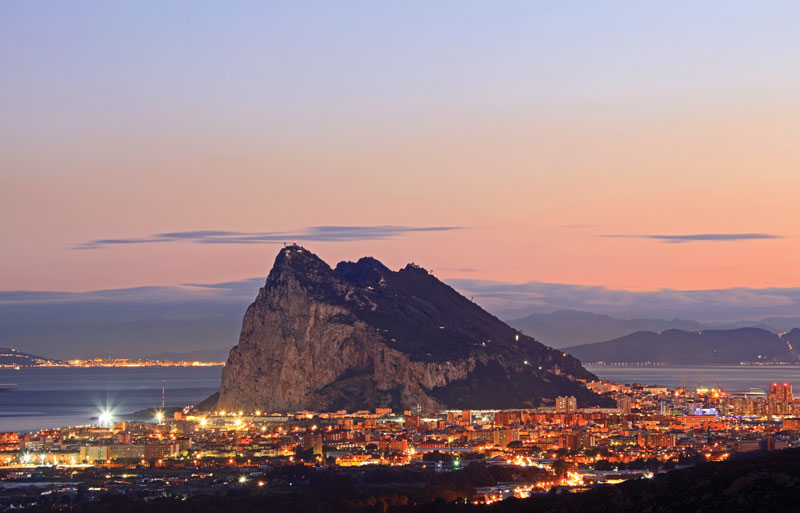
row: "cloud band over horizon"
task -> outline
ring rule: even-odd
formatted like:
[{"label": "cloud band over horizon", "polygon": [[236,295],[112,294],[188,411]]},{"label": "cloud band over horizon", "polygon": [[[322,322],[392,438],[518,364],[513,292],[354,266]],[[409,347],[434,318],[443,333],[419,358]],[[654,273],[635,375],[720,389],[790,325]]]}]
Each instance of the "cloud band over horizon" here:
[{"label": "cloud band over horizon", "polygon": [[[12,290],[0,291],[0,337],[5,345],[36,354],[57,358],[90,357],[101,355],[117,355],[140,357],[161,352],[166,343],[174,351],[208,350],[235,344],[245,310],[264,284],[265,276],[218,283],[186,283],[179,286],[150,286],[80,292]],[[641,318],[677,318],[702,322],[760,321],[769,318],[785,318],[782,324],[800,325],[800,288],[736,288],[712,290],[673,290],[635,291],[576,284],[532,282],[520,283],[462,279],[448,279],[447,283],[467,297],[471,297],[486,310],[506,320],[520,318],[533,313],[548,313],[558,310],[579,310],[626,319]]]},{"label": "cloud band over horizon", "polygon": [[675,244],[706,241],[717,242],[739,241],[746,240],[754,240],[777,239],[784,238],[784,236],[764,233],[705,233],[701,234],[683,234],[675,235],[653,234],[608,234],[599,236],[605,238],[632,238],[657,240],[664,243]]},{"label": "cloud band over horizon", "polygon": [[466,227],[454,226],[440,226],[422,227],[387,225],[361,226],[336,226],[331,225],[307,227],[293,232],[247,232],[223,230],[199,230],[161,233],[146,237],[137,238],[98,239],[82,243],[71,249],[84,250],[99,249],[115,245],[184,242],[203,244],[270,244],[289,243],[299,241],[334,242],[346,242],[388,239],[413,233],[454,231],[466,229]]},{"label": "cloud band over horizon", "polygon": [[[534,312],[545,313],[565,309],[580,310],[626,318],[645,317],[678,317],[702,322],[740,320],[748,317],[795,316],[800,312],[800,287],[772,287],[758,288],[736,287],[721,289],[693,290],[664,289],[649,291],[617,289],[601,286],[561,283],[532,282],[516,283],[461,278],[443,280],[465,296],[472,297],[489,311],[507,320]],[[211,309],[205,313],[213,313],[213,305],[238,305],[242,310],[253,299],[264,282],[265,277],[255,277],[240,280],[214,283],[185,283],[178,286],[148,286],[79,292],[15,290],[0,290],[0,305],[11,310],[17,307],[34,307],[38,305],[119,304],[142,305],[195,305],[206,302]]]}]

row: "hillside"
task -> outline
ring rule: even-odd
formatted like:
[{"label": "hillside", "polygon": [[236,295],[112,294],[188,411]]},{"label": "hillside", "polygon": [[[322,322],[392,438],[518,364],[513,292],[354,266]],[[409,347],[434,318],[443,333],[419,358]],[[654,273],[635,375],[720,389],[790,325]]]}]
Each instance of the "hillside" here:
[{"label": "hillside", "polygon": [[50,359],[18,351],[16,349],[4,348],[0,348],[0,366],[19,366],[21,367],[36,366],[55,361]]}]

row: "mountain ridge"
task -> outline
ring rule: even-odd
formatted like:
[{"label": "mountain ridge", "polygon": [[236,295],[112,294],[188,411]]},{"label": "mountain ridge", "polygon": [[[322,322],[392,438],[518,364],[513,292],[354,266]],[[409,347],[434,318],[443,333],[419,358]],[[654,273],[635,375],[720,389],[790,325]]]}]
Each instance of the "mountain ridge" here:
[{"label": "mountain ridge", "polygon": [[800,317],[769,317],[758,320],[749,320],[721,322],[701,321],[680,318],[666,319],[640,317],[631,319],[623,319],[587,311],[570,309],[563,309],[545,313],[535,312],[521,318],[507,320],[508,324],[554,347],[561,348],[607,341],[640,331],[650,331],[657,332],[672,329],[679,329],[687,331],[716,330],[724,330],[751,327],[760,328],[777,334],[789,331],[800,324]]},{"label": "mountain ridge", "polygon": [[618,319],[608,315],[569,309],[562,309],[547,313],[532,313],[522,318],[507,321],[510,325],[532,335],[534,337],[560,348],[609,340],[639,331],[661,331],[674,328],[689,330],[708,329],[708,325],[695,321],[675,318],[671,320],[643,318],[627,319]]},{"label": "mountain ridge", "polygon": [[737,364],[741,362],[756,362],[767,363],[800,361],[800,329],[796,328],[779,335],[760,328],[746,327],[729,330],[703,330],[695,332],[680,330],[666,330],[662,332],[639,331],[619,338],[607,341],[568,347],[563,349],[586,362],[609,362],[618,363],[655,362],[675,364]]}]

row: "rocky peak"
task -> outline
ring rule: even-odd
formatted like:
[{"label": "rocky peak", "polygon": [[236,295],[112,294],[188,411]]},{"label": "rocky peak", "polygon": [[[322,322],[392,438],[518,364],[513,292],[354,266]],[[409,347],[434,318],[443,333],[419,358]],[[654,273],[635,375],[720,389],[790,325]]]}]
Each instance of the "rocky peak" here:
[{"label": "rocky peak", "polygon": [[405,409],[419,407],[427,411],[442,407],[493,408],[536,406],[559,395],[575,395],[581,403],[599,404],[603,401],[575,380],[595,378],[575,358],[547,347],[507,326],[422,268],[411,264],[395,273],[372,257],[338,264],[335,270],[307,249],[294,245],[282,248],[258,297],[246,312],[238,345],[232,349],[223,373],[218,405],[224,409],[258,409],[271,411],[356,409],[387,405]]},{"label": "rocky peak", "polygon": [[296,293],[301,290],[312,297],[340,303],[352,287],[325,262],[313,253],[298,245],[290,245],[281,249],[269,274],[262,292],[272,291],[274,296],[284,297]]},{"label": "rocky peak", "polygon": [[391,272],[387,267],[378,260],[372,257],[363,257],[356,262],[346,261],[340,262],[334,270],[350,283],[358,285],[375,285],[380,283],[381,279]]},{"label": "rocky peak", "polygon": [[293,244],[286,246],[280,250],[276,258],[272,269],[269,275],[289,273],[312,277],[332,272],[330,267],[315,254],[298,245]]}]

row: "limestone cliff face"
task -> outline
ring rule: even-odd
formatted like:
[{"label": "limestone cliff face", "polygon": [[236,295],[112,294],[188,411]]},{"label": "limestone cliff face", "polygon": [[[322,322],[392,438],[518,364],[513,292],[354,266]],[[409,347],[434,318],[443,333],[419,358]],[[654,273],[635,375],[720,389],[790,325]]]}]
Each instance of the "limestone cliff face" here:
[{"label": "limestone cliff face", "polygon": [[521,335],[418,267],[411,266],[394,273],[372,258],[353,263],[342,263],[334,270],[310,252],[298,246],[288,246],[280,252],[263,288],[245,314],[239,344],[233,348],[223,371],[218,408],[268,411],[325,410],[373,408],[381,405],[430,411],[444,407],[508,407],[537,405],[553,396],[567,393],[589,402],[598,399],[573,378],[593,378],[572,358]]}]

